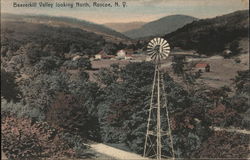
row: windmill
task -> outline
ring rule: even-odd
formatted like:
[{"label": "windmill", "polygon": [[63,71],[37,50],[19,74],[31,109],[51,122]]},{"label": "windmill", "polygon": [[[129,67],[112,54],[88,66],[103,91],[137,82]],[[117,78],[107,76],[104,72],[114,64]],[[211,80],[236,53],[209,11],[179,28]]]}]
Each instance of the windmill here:
[{"label": "windmill", "polygon": [[[170,51],[170,47],[167,41],[162,38],[153,38],[148,44],[147,48],[148,54],[155,63],[155,68],[153,84],[152,88],[150,104],[148,120],[147,124],[147,128],[144,147],[144,152],[143,156],[146,157],[156,158],[158,160],[162,158],[171,158],[175,159],[175,155],[173,145],[173,139],[171,131],[169,115],[167,105],[167,101],[163,77],[160,70],[161,68],[161,61],[168,58]],[[164,149],[167,148],[167,150]]]}]

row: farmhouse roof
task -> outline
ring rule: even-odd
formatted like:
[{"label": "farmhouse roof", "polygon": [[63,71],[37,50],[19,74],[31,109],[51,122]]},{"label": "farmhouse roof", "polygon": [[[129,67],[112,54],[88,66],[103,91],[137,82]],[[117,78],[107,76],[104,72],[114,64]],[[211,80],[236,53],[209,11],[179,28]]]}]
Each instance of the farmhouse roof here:
[{"label": "farmhouse roof", "polygon": [[207,63],[199,63],[194,66],[197,68],[204,68],[210,65]]}]

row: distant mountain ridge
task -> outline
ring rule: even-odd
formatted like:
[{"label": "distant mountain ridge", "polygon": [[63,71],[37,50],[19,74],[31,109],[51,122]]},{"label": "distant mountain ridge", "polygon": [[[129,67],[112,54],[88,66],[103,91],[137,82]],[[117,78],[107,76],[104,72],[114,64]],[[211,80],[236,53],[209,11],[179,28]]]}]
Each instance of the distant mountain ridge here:
[{"label": "distant mountain ridge", "polygon": [[249,10],[243,10],[220,16],[214,18],[204,19],[190,23],[179,29],[171,33],[165,35],[164,38],[166,38],[172,46],[176,47],[180,47],[183,49],[190,49],[195,50],[200,53],[209,55],[216,54],[216,52],[221,52],[228,47],[231,43],[238,43],[240,39],[244,38],[249,36]]},{"label": "distant mountain ridge", "polygon": [[191,16],[183,15],[170,15],[172,16],[167,16],[151,22],[147,23],[140,28],[132,30],[125,32],[123,32],[123,34],[131,38],[135,38],[134,39],[138,38],[154,36],[161,36],[172,32],[184,26],[185,25],[194,21],[198,19],[196,18]]},{"label": "distant mountain ridge", "polygon": [[126,23],[108,23],[102,24],[110,28],[119,32],[125,32],[131,30],[137,29],[141,27],[147,23],[148,22],[130,22]]},{"label": "distant mountain ridge", "polygon": [[109,28],[103,25],[96,24],[91,22],[74,18],[66,17],[49,16],[45,15],[20,15],[5,13],[1,14],[1,19],[7,21],[13,20],[16,21],[22,21],[34,23],[42,23],[53,26],[60,26],[78,28],[82,29],[89,32],[93,32],[94,33],[102,36],[107,40],[114,42],[125,42],[130,39],[129,38],[120,33]]}]

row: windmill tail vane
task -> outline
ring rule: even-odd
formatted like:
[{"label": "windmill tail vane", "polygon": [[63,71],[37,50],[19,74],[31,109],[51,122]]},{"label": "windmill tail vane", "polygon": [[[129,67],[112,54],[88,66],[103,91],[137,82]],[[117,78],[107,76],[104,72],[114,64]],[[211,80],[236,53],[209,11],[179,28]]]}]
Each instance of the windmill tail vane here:
[{"label": "windmill tail vane", "polygon": [[153,83],[152,87],[151,94],[150,106],[148,114],[147,128],[144,146],[144,151],[143,156],[146,157],[156,158],[158,160],[162,158],[170,158],[175,159],[175,156],[173,144],[173,139],[171,130],[169,114],[167,104],[167,97],[164,84],[163,75],[160,71],[160,64],[161,60],[168,58],[170,53],[170,47],[167,41],[162,38],[153,38],[148,44],[147,48],[148,54],[155,63],[155,69]]}]

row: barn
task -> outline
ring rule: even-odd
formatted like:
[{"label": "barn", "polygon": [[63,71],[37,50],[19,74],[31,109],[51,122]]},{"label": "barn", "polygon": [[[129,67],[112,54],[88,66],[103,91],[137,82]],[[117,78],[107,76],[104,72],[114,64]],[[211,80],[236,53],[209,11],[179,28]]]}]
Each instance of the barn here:
[{"label": "barn", "polygon": [[210,72],[210,65],[207,63],[197,63],[195,66],[196,70],[202,70],[200,71]]}]

